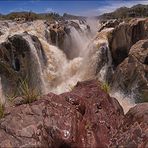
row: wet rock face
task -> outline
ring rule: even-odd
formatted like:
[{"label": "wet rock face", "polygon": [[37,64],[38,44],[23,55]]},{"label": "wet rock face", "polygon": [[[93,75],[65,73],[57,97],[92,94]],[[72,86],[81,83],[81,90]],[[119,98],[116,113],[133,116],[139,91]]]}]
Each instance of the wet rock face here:
[{"label": "wet rock face", "polygon": [[28,41],[24,38],[26,37],[30,37],[34,46],[38,53],[39,57],[43,63],[44,64],[46,64],[46,60],[43,49],[40,42],[36,36],[30,35],[26,33],[22,33],[22,34],[15,35],[11,37],[8,38],[8,40],[0,44],[0,76],[1,74],[3,88],[5,93],[16,92],[16,88],[18,87],[18,83],[21,78],[24,79],[28,76],[30,76],[32,72],[32,69],[30,69],[32,56],[31,53],[31,48]]},{"label": "wet rock face", "polygon": [[128,56],[129,50],[133,44],[134,45],[137,41],[144,39],[146,39],[148,36],[148,28],[147,30],[148,20],[146,19],[135,19],[128,23],[122,23],[116,27],[113,31],[109,40],[109,43],[112,54],[114,65],[116,66],[118,65]]},{"label": "wet rock face", "polygon": [[118,88],[125,92],[126,94],[134,92],[135,93],[135,97],[137,102],[143,102],[148,101],[148,79],[148,67],[147,63],[148,55],[148,40],[140,40],[134,45],[132,47],[129,52],[128,58],[127,58],[119,65],[118,66],[113,76],[112,85],[113,88]]},{"label": "wet rock face", "polygon": [[80,24],[75,23],[77,22],[71,21],[70,24],[70,26],[74,27],[76,30],[81,30],[80,26],[78,25]]},{"label": "wet rock face", "polygon": [[132,30],[132,38],[131,36],[132,40],[132,44],[135,44],[137,41],[148,38],[148,19],[144,19],[140,20],[136,20],[131,23],[132,28],[131,32]]},{"label": "wet rock face", "polygon": [[23,75],[23,73],[25,74],[27,73],[24,73],[24,69],[22,69],[22,64],[26,64],[23,61],[25,57],[27,58],[26,61],[29,60],[26,56],[25,54],[29,51],[29,47],[25,40],[21,37],[23,36],[15,35],[7,40],[7,41],[0,44],[0,53],[1,51],[0,58],[0,64],[1,68],[0,71],[2,79],[2,83],[4,91],[5,92],[7,93],[10,89],[11,87],[13,92],[14,90],[12,89],[17,87],[17,82],[21,75],[21,72]]},{"label": "wet rock face", "polygon": [[[50,24],[48,24],[47,29],[45,35],[46,38],[48,42],[56,46],[62,50],[66,55],[68,59],[71,59],[78,56],[79,54],[80,47],[76,45],[79,43],[75,42],[76,39],[72,39],[77,35],[78,35],[83,34],[85,38],[85,36],[89,36],[91,33],[90,26],[85,23],[87,22],[82,22],[78,20],[67,20],[69,21],[58,22],[54,22]],[[73,30],[76,30],[77,34],[73,33]],[[77,36],[78,41],[79,39],[79,37]],[[81,42],[80,44],[82,44]]]},{"label": "wet rock face", "polygon": [[46,38],[48,42],[56,46],[62,50],[64,51],[64,52],[67,56],[67,58],[69,53],[66,52],[65,49],[66,48],[68,47],[65,47],[65,41],[68,36],[70,42],[70,35],[69,37],[70,32],[70,28],[68,28],[68,25],[63,23],[64,24],[55,24],[57,23],[53,24],[50,24],[47,30],[48,30],[48,33],[46,33]]},{"label": "wet rock face", "polygon": [[0,120],[0,147],[50,147],[54,148],[69,147],[77,147],[75,148],[84,147],[99,147],[104,148],[108,147],[123,146],[123,147],[130,146],[134,144],[134,147],[138,147],[140,145],[144,147],[146,146],[147,130],[146,132],[148,117],[147,111],[148,103],[140,104],[133,108],[124,116],[123,114],[123,110],[116,99],[112,98],[107,94],[100,88],[100,84],[94,80],[78,83],[76,86],[71,92],[65,93],[58,95],[51,93],[45,96],[39,100],[34,102],[30,104],[21,105],[14,108],[12,107],[6,108],[5,114],[4,118]]},{"label": "wet rock face", "polygon": [[51,29],[50,27],[50,34],[51,42],[58,47],[62,49],[64,48],[63,45],[64,47],[64,42],[66,31],[65,33],[64,27],[62,27],[54,25]]},{"label": "wet rock face", "polygon": [[116,27],[113,31],[112,36],[111,34],[112,38],[109,44],[110,46],[111,51],[114,64],[116,66],[122,62],[128,55],[128,52],[131,46],[131,35],[126,32],[129,32],[129,28],[130,29],[128,24],[120,24],[120,25]]}]

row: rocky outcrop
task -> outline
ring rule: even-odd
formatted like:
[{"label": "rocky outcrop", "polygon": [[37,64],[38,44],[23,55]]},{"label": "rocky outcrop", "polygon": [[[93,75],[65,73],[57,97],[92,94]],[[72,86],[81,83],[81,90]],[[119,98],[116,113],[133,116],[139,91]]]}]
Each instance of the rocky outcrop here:
[{"label": "rocky outcrop", "polygon": [[66,34],[65,29],[64,31],[64,26],[62,25],[56,24],[58,25],[55,24],[53,25],[51,25],[49,30],[50,32],[50,34],[51,42],[55,45],[62,49],[64,48],[64,41]]},{"label": "rocky outcrop", "polygon": [[[95,80],[82,82],[77,84],[74,89],[70,92],[59,95],[56,95],[51,93],[45,96],[39,100],[34,102],[30,104],[26,104],[15,107],[10,107],[5,109],[5,117],[0,120],[0,147],[53,147],[51,148],[58,147],[98,147],[105,148],[109,146],[113,147],[117,145],[125,147],[126,146],[130,146],[134,141],[134,146],[138,147],[140,145],[146,146],[146,125],[148,116],[147,111],[148,104],[142,104],[138,105],[130,110],[124,117],[123,110],[116,99],[112,98],[106,93],[102,90],[100,84]],[[130,139],[127,138],[130,134]]]},{"label": "rocky outcrop", "polygon": [[116,134],[114,136],[112,140],[112,145],[111,143],[110,147],[119,147],[136,148],[146,148],[148,144],[148,130],[147,132],[148,124],[148,103],[142,103],[137,105],[131,109],[129,111],[125,116],[123,120],[123,122],[120,128]]},{"label": "rocky outcrop", "polygon": [[4,35],[7,31],[9,27],[9,25],[7,21],[0,21],[0,36]]},{"label": "rocky outcrop", "polygon": [[[84,40],[90,36],[91,33],[90,26],[86,24],[88,23],[78,20],[69,20],[67,21],[59,22],[55,22],[51,24],[48,24],[48,33],[46,30],[46,38],[48,41],[48,42],[53,44],[60,48],[66,54],[69,59],[71,59],[75,57],[79,56],[79,50],[83,50],[78,48],[82,48],[83,45],[81,45],[82,39],[80,38],[84,38]],[[50,39],[49,37],[50,35]],[[79,41],[80,43],[78,43]]]},{"label": "rocky outcrop", "polygon": [[134,45],[137,41],[144,39],[146,39],[148,36],[148,20],[146,19],[135,19],[127,23],[122,23],[115,28],[110,36],[109,40],[110,50],[111,50],[114,64],[116,67],[119,64],[128,56],[129,50],[133,44]]},{"label": "rocky outcrop", "polygon": [[112,59],[110,50],[108,46],[108,37],[111,33],[113,30],[113,28],[107,28],[97,33],[97,35],[91,42],[87,48],[89,48],[89,51],[86,56],[85,54],[84,67],[87,67],[88,70],[86,70],[86,77],[88,78],[92,78],[96,76],[102,82],[109,82],[112,75]]},{"label": "rocky outcrop", "polygon": [[[10,37],[4,42],[0,44],[0,75],[2,83],[3,89],[6,94],[15,93],[19,84],[20,79],[29,79],[30,85],[31,87],[35,86],[37,81],[40,83],[39,72],[37,76],[36,74],[38,70],[37,60],[34,54],[35,54],[35,50],[36,52],[42,65],[46,66],[46,57],[44,53],[44,51],[41,44],[39,40],[36,36],[31,35],[27,33],[24,33],[16,35]],[[39,88],[39,92],[41,89],[42,88]]]},{"label": "rocky outcrop", "polygon": [[112,84],[112,88],[116,89],[118,88],[120,89],[127,94],[134,93],[137,100],[137,102],[143,102],[148,101],[148,61],[148,40],[140,40],[142,41],[138,41],[135,45],[133,45],[129,52],[128,58],[127,58],[119,65],[118,66],[113,76]]},{"label": "rocky outcrop", "polygon": [[118,24],[119,26],[120,21],[116,19],[111,19],[113,20],[109,20],[103,23],[103,24],[99,30],[99,32],[106,28],[115,28]]},{"label": "rocky outcrop", "polygon": [[81,29],[78,23],[74,22],[75,21],[70,21],[70,26],[74,27],[76,30],[81,30]]}]

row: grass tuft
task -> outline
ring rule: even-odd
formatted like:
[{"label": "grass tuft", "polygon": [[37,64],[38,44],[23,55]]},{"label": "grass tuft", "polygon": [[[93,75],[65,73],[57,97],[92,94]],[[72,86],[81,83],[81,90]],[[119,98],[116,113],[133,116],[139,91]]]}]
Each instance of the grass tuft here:
[{"label": "grass tuft", "polygon": [[31,103],[37,100],[39,96],[39,91],[38,91],[35,89],[29,87],[29,83],[28,83],[27,79],[23,80],[21,78],[20,83],[19,92],[20,96],[24,99],[24,103],[27,104],[27,103]]},{"label": "grass tuft", "polygon": [[4,105],[0,102],[0,119],[4,117],[4,109],[5,109]]},{"label": "grass tuft", "polygon": [[15,93],[11,93],[10,95],[6,95],[8,101],[12,103],[15,99],[16,98],[18,97],[17,92],[13,92]]},{"label": "grass tuft", "polygon": [[110,89],[110,87],[108,83],[103,83],[101,87],[106,93],[109,93]]}]

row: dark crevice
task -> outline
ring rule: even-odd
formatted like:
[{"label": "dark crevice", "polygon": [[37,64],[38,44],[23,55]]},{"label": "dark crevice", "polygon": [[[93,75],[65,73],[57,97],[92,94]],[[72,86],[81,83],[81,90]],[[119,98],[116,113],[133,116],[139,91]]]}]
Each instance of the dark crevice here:
[{"label": "dark crevice", "polygon": [[86,108],[86,106],[84,105],[79,105],[77,109],[78,111],[79,112],[80,112],[82,116],[84,116]]},{"label": "dark crevice", "polygon": [[71,148],[70,144],[69,144],[65,142],[64,142],[58,147],[61,148]]},{"label": "dark crevice", "polygon": [[25,58],[25,54],[23,53],[22,52],[22,57]]},{"label": "dark crevice", "polygon": [[116,49],[116,56],[115,57],[117,58],[113,58],[113,59],[115,66],[117,66],[124,61],[124,59],[128,57],[127,49],[123,47],[124,48],[120,48]]},{"label": "dark crevice", "polygon": [[15,71],[20,71],[20,62],[18,58],[15,58],[14,63],[14,67]]},{"label": "dark crevice", "polygon": [[147,56],[144,61],[144,64],[148,65],[148,56]]},{"label": "dark crevice", "polygon": [[147,49],[148,47],[148,41],[146,42],[142,45],[142,48]]}]

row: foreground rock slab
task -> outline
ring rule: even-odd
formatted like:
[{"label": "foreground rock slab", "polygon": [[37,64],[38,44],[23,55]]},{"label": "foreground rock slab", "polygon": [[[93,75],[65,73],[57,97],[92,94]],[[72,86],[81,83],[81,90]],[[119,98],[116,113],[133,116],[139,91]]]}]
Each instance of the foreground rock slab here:
[{"label": "foreground rock slab", "polygon": [[[133,133],[136,137],[140,136],[142,140],[136,141],[131,135],[131,140],[135,140],[134,144],[137,146],[141,145],[146,147],[146,143],[143,142],[146,137],[146,123],[148,120],[146,120],[148,116],[147,112],[148,104],[146,103],[131,109],[125,117],[122,108],[116,99],[112,98],[106,93],[102,90],[100,84],[95,80],[82,82],[77,84],[74,89],[70,92],[64,93],[60,95],[56,95],[51,93],[45,96],[39,100],[34,102],[30,104],[26,104],[15,107],[10,107],[6,109],[5,116],[4,118],[0,120],[0,147],[53,147],[94,147],[105,148],[109,146],[109,145],[113,147],[118,144],[116,142],[116,136],[118,139],[126,137],[126,135],[131,134],[131,129],[124,130],[124,128],[127,124],[133,127],[133,129],[140,125],[141,133],[145,134],[142,138],[142,135]],[[121,146],[126,146],[124,142],[120,142]],[[135,123],[137,126],[134,126]]]},{"label": "foreground rock slab", "polygon": [[129,111],[125,116],[122,123],[120,128],[116,134],[114,136],[112,140],[112,145],[111,143],[110,147],[118,147],[122,146],[128,148],[147,148],[148,146],[148,103],[142,103],[137,105],[131,109]]}]

